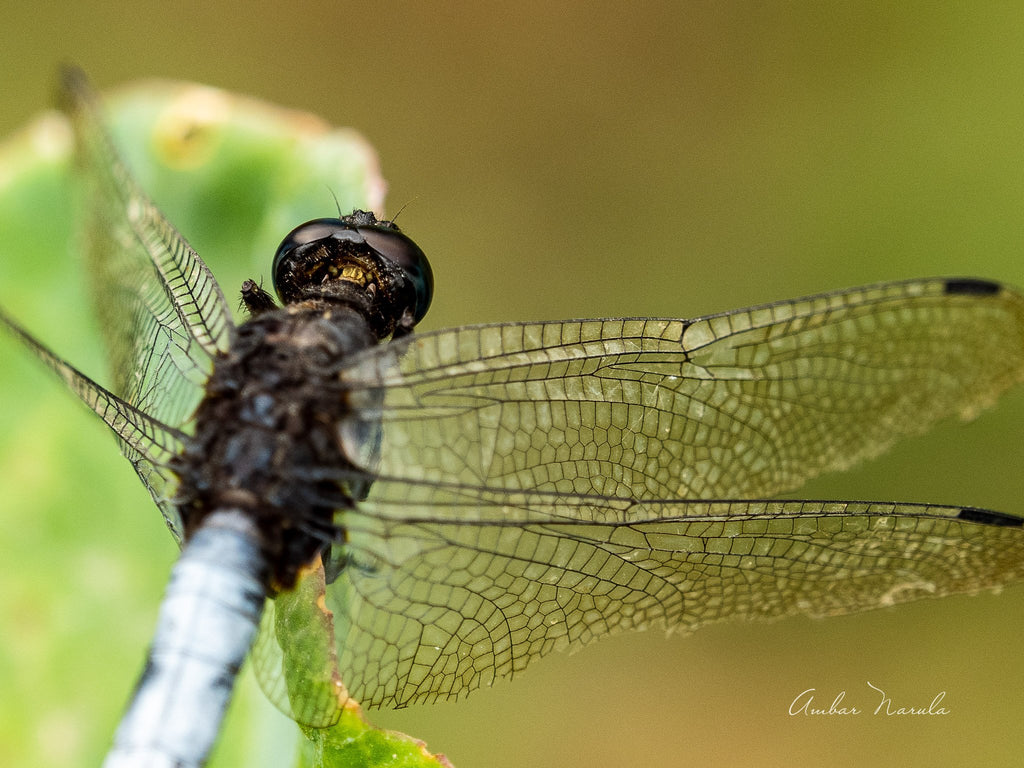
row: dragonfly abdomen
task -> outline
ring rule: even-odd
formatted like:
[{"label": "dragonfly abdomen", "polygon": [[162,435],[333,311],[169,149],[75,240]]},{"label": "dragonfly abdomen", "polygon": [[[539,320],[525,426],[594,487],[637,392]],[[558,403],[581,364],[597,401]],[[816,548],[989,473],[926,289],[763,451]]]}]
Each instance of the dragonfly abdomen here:
[{"label": "dragonfly abdomen", "polygon": [[105,768],[135,768],[139,766],[187,768],[202,766],[219,732],[220,723],[231,696],[234,680],[255,636],[264,605],[267,564],[261,553],[260,534],[250,518],[238,509],[213,512],[187,544],[172,573],[143,675],[115,736],[114,745],[103,764]]}]

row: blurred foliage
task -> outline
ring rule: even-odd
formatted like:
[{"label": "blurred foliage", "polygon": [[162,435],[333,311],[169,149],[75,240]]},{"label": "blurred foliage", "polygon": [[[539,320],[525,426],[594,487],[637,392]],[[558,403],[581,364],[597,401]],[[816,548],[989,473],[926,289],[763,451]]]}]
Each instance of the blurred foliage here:
[{"label": "blurred foliage", "polygon": [[[260,256],[273,251],[282,234],[295,224],[324,214],[325,209],[380,208],[383,185],[372,148],[354,132],[334,130],[309,115],[290,112],[208,88],[181,84],[148,83],[120,93],[110,101],[111,126],[143,185],[174,221],[187,221],[189,238],[200,252]],[[63,115],[48,113],[0,146],[0,251],[27,283],[34,276],[46,297],[33,302],[20,295],[14,303],[26,315],[25,303],[36,304],[29,320],[80,365],[60,331],[68,316],[47,317],[46,307],[81,302],[71,258],[63,264],[54,255],[74,251],[73,216],[57,216],[41,222],[40,212],[73,210],[72,135]],[[125,673],[105,676],[115,664],[137,671],[137,650],[125,654],[121,637],[94,668],[65,668],[59,661],[76,657],[83,644],[95,646],[100,630],[88,604],[47,606],[47,601],[61,600],[61,592],[40,592],[31,581],[0,594],[0,614],[15,618],[7,633],[30,643],[1,661],[13,676],[31,678],[32,694],[49,703],[55,720],[27,723],[0,750],[4,765],[26,761],[32,738],[55,742],[68,737],[60,712],[81,696],[68,689],[84,687],[102,718],[72,738],[81,739],[81,762],[97,764],[113,732],[98,723],[108,718],[110,702],[126,702],[131,688],[119,685]],[[103,581],[101,598],[130,612],[133,600],[120,600],[131,586],[130,575],[108,550],[120,538],[114,530],[111,544],[83,542],[83,528],[68,515],[94,514],[118,502],[81,497],[77,507],[50,521],[3,519],[3,524],[24,532],[34,524],[46,526],[45,539],[17,549],[17,556],[37,560],[42,552],[74,551],[77,556],[55,558],[48,583],[96,579]],[[422,745],[403,736],[373,729],[351,704],[338,724],[324,733],[310,732],[313,741],[304,752],[307,766],[410,766],[426,764]],[[14,493],[42,490],[15,457],[6,456],[0,467],[1,486]],[[32,407],[23,421],[7,407],[4,418],[28,445],[43,422],[32,423]],[[35,765],[65,765],[69,755],[56,743],[35,759]],[[48,613],[68,622],[67,633],[31,625]],[[9,698],[1,706],[5,723],[20,722],[19,703]],[[9,559],[6,568],[32,567]],[[336,754],[344,753],[346,762],[336,762]],[[348,759],[354,748],[361,760]],[[105,448],[113,458],[113,440]]]},{"label": "blurred foliage", "polygon": [[[654,0],[639,8],[619,2],[491,4],[465,9],[431,3],[332,2],[221,4],[171,5],[86,0],[75,4],[14,3],[5,9],[4,96],[0,133],[9,134],[46,103],[59,62],[77,61],[101,84],[116,84],[156,74],[212,83],[318,112],[334,123],[361,127],[381,152],[401,222],[431,257],[438,293],[423,328],[491,321],[610,316],[688,316],[863,283],[928,275],[975,275],[1024,284],[1024,149],[1024,18],[1019,3],[757,3]],[[517,679],[455,702],[372,713],[376,722],[424,737],[463,766],[559,768],[571,765],[836,765],[1018,766],[1017,734],[1024,709],[1017,638],[1024,632],[1024,589],[993,596],[953,598],[823,622],[798,619],[767,625],[721,624],[680,640],[654,632],[613,638],[574,655],[546,658]],[[0,690],[0,765],[96,765],[141,665],[174,549],[148,498],[102,426],[6,338],[0,342]],[[802,496],[964,503],[1021,513],[1023,392],[972,424],[943,427],[851,472],[819,479]],[[103,364],[75,261],[52,247],[32,247],[42,260],[0,251],[0,302],[91,374]],[[246,675],[212,765],[282,765],[292,757],[295,726],[276,714]],[[805,687],[862,700],[868,680],[915,702],[946,689],[949,718],[788,718],[785,708]],[[265,274],[270,257],[210,250],[199,248],[230,295],[244,278]],[[61,242],[68,209],[32,209],[36,237]],[[198,244],[187,218],[173,219]],[[317,216],[334,211],[328,194]]]}]

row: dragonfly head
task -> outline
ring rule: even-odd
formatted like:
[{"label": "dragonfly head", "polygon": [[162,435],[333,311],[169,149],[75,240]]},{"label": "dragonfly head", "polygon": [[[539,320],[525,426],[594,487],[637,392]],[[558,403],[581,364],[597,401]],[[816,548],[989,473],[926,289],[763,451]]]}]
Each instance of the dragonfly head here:
[{"label": "dragonfly head", "polygon": [[273,262],[273,279],[278,298],[286,305],[312,300],[350,305],[366,315],[383,334],[408,332],[426,313],[432,297],[433,283],[431,268],[422,250],[391,222],[378,219],[371,213],[358,210],[347,216],[310,220],[291,231],[279,246]]}]

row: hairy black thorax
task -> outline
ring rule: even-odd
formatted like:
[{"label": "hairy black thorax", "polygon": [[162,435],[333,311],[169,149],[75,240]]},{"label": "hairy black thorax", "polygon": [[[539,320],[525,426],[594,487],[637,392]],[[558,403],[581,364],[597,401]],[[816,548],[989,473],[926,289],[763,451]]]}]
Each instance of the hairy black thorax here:
[{"label": "hairy black thorax", "polygon": [[338,373],[347,356],[376,342],[363,317],[345,306],[319,305],[265,311],[239,327],[237,340],[228,353],[218,358],[206,386],[206,395],[196,413],[194,436],[174,467],[181,481],[177,501],[188,538],[210,511],[235,507],[251,513],[263,536],[265,554],[272,567],[271,587],[278,589],[293,586],[298,569],[340,534],[333,521],[335,510],[352,505],[340,479],[354,469],[341,448],[337,426],[349,409]]}]

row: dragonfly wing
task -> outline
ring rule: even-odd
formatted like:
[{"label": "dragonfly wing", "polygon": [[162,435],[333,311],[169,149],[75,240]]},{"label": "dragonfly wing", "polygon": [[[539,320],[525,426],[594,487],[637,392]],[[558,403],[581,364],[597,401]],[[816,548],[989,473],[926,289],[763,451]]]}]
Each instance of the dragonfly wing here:
[{"label": "dragonfly wing", "polygon": [[363,704],[396,706],[452,696],[514,673],[551,649],[580,645],[610,632],[656,624],[689,629],[724,618],[843,613],[929,596],[982,589],[1020,579],[1024,543],[1020,519],[977,510],[904,504],[756,501],[873,455],[951,415],[971,418],[1024,376],[1024,298],[1010,288],[984,281],[930,279],[870,286],[691,320],[605,320],[470,327],[420,335],[359,355],[342,375],[350,386],[351,414],[338,426],[347,454],[374,482],[353,481],[367,497],[338,516],[345,538],[334,554],[339,578],[326,588],[325,609],[333,613],[339,675]]},{"label": "dragonfly wing", "polygon": [[235,329],[227,302],[208,267],[141,190],[117,152],[105,126],[98,100],[80,71],[71,69],[64,72],[62,95],[76,134],[78,170],[84,183],[83,243],[97,310],[108,349],[114,394],[169,426],[180,428],[195,410],[214,357],[228,348]]},{"label": "dragonfly wing", "polygon": [[183,534],[180,516],[172,502],[178,481],[169,463],[180,453],[187,438],[182,430],[201,398],[214,356],[228,348],[235,329],[225,299],[207,267],[141,190],[120,158],[106,129],[97,97],[81,71],[69,68],[63,72],[62,96],[75,132],[77,169],[83,182],[83,243],[97,311],[105,338],[113,383],[109,390],[62,360],[2,312],[0,321],[68,385],[116,433],[123,451],[158,505],[179,544]]},{"label": "dragonfly wing", "polygon": [[353,410],[340,431],[350,457],[369,472],[389,477],[511,489],[643,498],[761,498],[792,489],[820,473],[841,469],[884,451],[899,438],[921,432],[948,416],[973,417],[1024,376],[1024,297],[1008,287],[985,281],[932,279],[874,285],[691,320],[614,319],[469,327],[422,334],[360,356],[343,375],[351,382]]},{"label": "dragonfly wing", "polygon": [[105,422],[118,438],[123,453],[130,462],[161,511],[170,530],[180,545],[183,537],[183,528],[180,514],[172,502],[178,479],[170,467],[171,460],[183,450],[186,438],[183,433],[156,420],[110,392],[57,356],[0,309],[0,325],[4,326],[50,369],[88,406]]},{"label": "dragonfly wing", "polygon": [[456,696],[493,680],[513,676],[535,659],[555,650],[577,647],[614,632],[657,626],[686,631],[727,618],[772,619],[797,614],[834,615],[891,605],[914,599],[995,588],[1024,576],[1024,519],[978,509],[894,503],[798,501],[647,501],[436,486],[379,481],[364,504],[344,515],[346,568],[326,592],[326,609],[332,612],[340,677],[359,701],[367,706],[400,706]]}]

